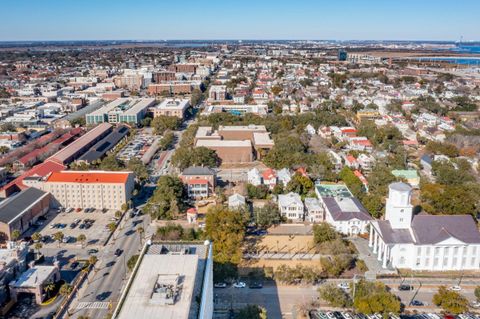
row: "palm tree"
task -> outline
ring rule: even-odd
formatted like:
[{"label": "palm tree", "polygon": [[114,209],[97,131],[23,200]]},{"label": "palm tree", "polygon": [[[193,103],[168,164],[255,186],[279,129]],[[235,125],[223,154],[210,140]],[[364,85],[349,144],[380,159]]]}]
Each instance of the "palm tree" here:
[{"label": "palm tree", "polygon": [[60,288],[59,292],[62,296],[66,297],[72,292],[73,288],[70,284],[66,283],[64,283]]},{"label": "palm tree", "polygon": [[109,230],[112,234],[112,237],[115,242],[115,238],[114,233],[116,229],[117,226],[115,222],[112,222],[107,225],[107,226]]},{"label": "palm tree", "polygon": [[83,249],[84,247],[84,245],[87,238],[86,239],[86,235],[82,234],[80,234],[79,236],[78,234],[77,241],[81,242],[82,246]]},{"label": "palm tree", "polygon": [[64,234],[62,232],[58,232],[54,234],[53,235],[54,240],[58,241],[58,247],[60,247],[60,243],[61,243],[64,237]]},{"label": "palm tree", "polygon": [[34,245],[34,249],[37,250],[37,255],[40,255],[40,250],[43,246],[42,243],[38,242],[37,241]]},{"label": "palm tree", "polygon": [[95,265],[98,260],[98,259],[95,255],[91,255],[88,260],[89,264],[93,266],[95,271],[96,271]]},{"label": "palm tree", "polygon": [[87,282],[90,283],[89,279],[88,274],[90,267],[91,264],[87,261],[85,264],[85,266],[80,270],[87,275]]},{"label": "palm tree", "polygon": [[50,293],[55,289],[55,285],[53,281],[48,282],[44,287],[44,290],[47,294],[47,299],[51,298],[50,297]]},{"label": "palm tree", "polygon": [[41,240],[42,236],[39,232],[36,232],[32,234],[32,237],[31,235],[32,240],[36,241],[36,242]]},{"label": "palm tree", "polygon": [[21,235],[20,231],[18,230],[13,230],[11,234],[11,238],[13,241],[17,241],[18,239]]},{"label": "palm tree", "polygon": [[136,230],[139,235],[141,247],[143,244],[143,240],[144,228],[142,227],[138,227],[137,230]]}]

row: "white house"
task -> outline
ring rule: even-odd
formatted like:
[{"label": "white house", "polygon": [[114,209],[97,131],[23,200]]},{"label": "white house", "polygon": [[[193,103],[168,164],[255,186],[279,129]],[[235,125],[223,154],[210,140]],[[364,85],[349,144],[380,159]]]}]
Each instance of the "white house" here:
[{"label": "white house", "polygon": [[246,203],[245,197],[239,194],[236,193],[228,197],[228,207],[231,209],[238,209],[243,207],[247,204]]},{"label": "white house", "polygon": [[319,222],[323,222],[324,220],[324,210],[320,202],[317,198],[312,197],[308,197],[306,198],[305,199],[305,220],[313,223],[314,222],[318,223]]},{"label": "white house", "polygon": [[314,127],[310,124],[308,124],[305,129],[306,132],[310,135],[315,135],[316,133],[316,131]]},{"label": "white house", "polygon": [[304,216],[304,206],[300,196],[301,195],[291,192],[285,195],[282,194],[278,196],[278,205],[281,215],[291,220],[303,220]]},{"label": "white house", "polygon": [[277,170],[277,174],[278,182],[280,182],[285,186],[289,183],[292,177],[292,175],[289,169],[288,168],[284,168],[278,171]]},{"label": "white house", "polygon": [[476,270],[480,269],[480,234],[471,215],[435,215],[419,214],[414,217],[411,202],[412,187],[404,183],[394,183],[389,186],[389,195],[387,200],[385,220],[371,221],[369,244],[384,268],[390,267],[416,270],[429,271]]},{"label": "white house", "polygon": [[260,174],[257,168],[254,168],[249,171],[248,170],[247,177],[248,183],[249,183],[255,186],[258,186],[262,184],[262,179]]}]

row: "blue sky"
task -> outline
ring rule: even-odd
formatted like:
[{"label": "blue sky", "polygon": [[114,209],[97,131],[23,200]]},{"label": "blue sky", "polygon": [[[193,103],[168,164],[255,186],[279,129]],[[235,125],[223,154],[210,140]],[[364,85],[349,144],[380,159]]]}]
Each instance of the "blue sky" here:
[{"label": "blue sky", "polygon": [[213,0],[68,0],[1,0],[0,27],[0,41],[27,40],[141,39],[148,40],[179,39],[329,39],[348,40],[352,39],[433,40],[458,40],[462,34],[465,40],[480,40],[480,0],[447,1],[443,0],[304,0],[285,1],[281,0],[247,0],[239,1],[225,0],[221,1]]}]

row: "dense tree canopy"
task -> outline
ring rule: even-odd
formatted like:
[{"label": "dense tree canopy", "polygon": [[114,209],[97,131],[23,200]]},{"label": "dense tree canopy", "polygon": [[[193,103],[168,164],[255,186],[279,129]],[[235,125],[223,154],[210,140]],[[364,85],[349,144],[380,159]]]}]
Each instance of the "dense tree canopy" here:
[{"label": "dense tree canopy", "polygon": [[168,116],[162,115],[154,118],[151,122],[151,126],[154,128],[155,134],[160,135],[161,135],[167,130],[177,130],[181,123],[181,119],[175,116]]},{"label": "dense tree canopy", "polygon": [[145,211],[150,214],[152,218],[161,219],[172,219],[179,213],[183,207],[182,203],[183,203],[182,199],[184,195],[184,186],[181,180],[177,177],[168,175],[164,175],[159,178],[156,188],[152,196],[147,203],[145,207]]},{"label": "dense tree canopy", "polygon": [[371,282],[364,280],[360,280],[356,285],[356,291],[354,299],[354,304],[356,311],[366,314],[370,314],[379,313],[383,314],[394,313],[399,313],[401,308],[401,304],[399,299],[393,293],[389,292],[384,284],[380,282]]},{"label": "dense tree canopy", "polygon": [[216,167],[220,165],[220,160],[215,151],[204,147],[193,147],[195,148],[187,147],[179,147],[176,151],[172,157],[172,164],[182,170],[188,167],[193,166],[197,166]]},{"label": "dense tree canopy", "polygon": [[436,306],[440,307],[444,310],[449,313],[455,314],[459,314],[467,311],[469,304],[468,300],[464,296],[459,293],[455,291],[448,290],[445,286],[441,286],[438,291],[433,297],[433,301]]}]

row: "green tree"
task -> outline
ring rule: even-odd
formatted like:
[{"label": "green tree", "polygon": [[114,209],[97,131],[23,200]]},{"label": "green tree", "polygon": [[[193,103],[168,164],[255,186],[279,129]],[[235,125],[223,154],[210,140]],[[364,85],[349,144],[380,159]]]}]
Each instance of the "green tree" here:
[{"label": "green tree", "polygon": [[112,171],[117,171],[123,169],[123,165],[122,164],[116,157],[113,153],[103,158],[103,159],[100,164],[99,167],[101,170]]},{"label": "green tree", "polygon": [[241,244],[242,245],[245,233],[246,219],[243,213],[220,206],[216,206],[209,209],[209,211],[206,216],[205,234],[207,238],[213,241],[213,257],[215,262],[220,263],[227,263],[238,264],[242,258]]},{"label": "green tree", "polygon": [[41,240],[42,236],[39,232],[34,232],[31,237],[33,241],[35,241],[36,242]]},{"label": "green tree", "polygon": [[139,234],[140,242],[141,247],[143,244],[143,239],[144,233],[145,231],[143,227],[138,227],[136,230],[136,232]]},{"label": "green tree", "polygon": [[81,243],[82,247],[83,248],[84,248],[85,242],[87,238],[85,234],[79,234],[77,238],[77,242],[78,241]]},{"label": "green tree", "polygon": [[361,181],[360,180],[353,172],[349,167],[345,166],[340,172],[339,175],[340,179],[345,183],[354,196],[361,198],[363,196],[364,192],[364,187]]},{"label": "green tree", "polygon": [[11,238],[13,241],[17,241],[20,237],[21,236],[21,232],[19,230],[15,229],[16,230],[13,230],[11,234]]},{"label": "green tree", "polygon": [[161,149],[164,150],[166,150],[170,148],[173,143],[175,139],[175,136],[173,132],[169,131],[164,134],[164,135],[160,140],[159,144]]},{"label": "green tree", "polygon": [[139,159],[135,157],[133,157],[128,161],[127,168],[128,170],[133,171],[137,179],[141,181],[144,181],[149,178],[149,174],[146,165]]},{"label": "green tree", "polygon": [[51,293],[55,290],[56,286],[54,282],[52,281],[50,281],[45,284],[43,288],[47,295],[47,299],[50,299],[51,295]]},{"label": "green tree", "polygon": [[479,300],[480,302],[480,286],[477,286],[474,291],[474,294],[478,302]]},{"label": "green tree", "polygon": [[64,283],[60,288],[59,292],[62,296],[67,297],[73,291],[73,287],[69,284],[68,283]]},{"label": "green tree", "polygon": [[247,196],[251,199],[264,199],[268,196],[268,192],[269,192],[268,186],[264,185],[262,185],[256,186],[251,184],[247,184]]},{"label": "green tree", "polygon": [[177,167],[181,170],[191,166],[196,166],[217,167],[220,163],[220,159],[215,151],[204,147],[179,147],[175,152],[171,160],[173,165]]},{"label": "green tree", "polygon": [[260,227],[267,228],[273,225],[278,225],[282,220],[277,204],[269,202],[262,207],[255,207],[254,209],[253,216],[255,224]]},{"label": "green tree", "polygon": [[436,306],[440,307],[444,310],[449,313],[455,314],[459,314],[467,311],[469,303],[465,297],[459,293],[455,291],[448,290],[445,286],[441,286],[438,291],[433,297],[433,301]]},{"label": "green tree", "polygon": [[181,123],[181,119],[175,116],[168,116],[163,115],[155,117],[152,121],[151,125],[154,129],[155,134],[160,135],[161,135],[167,130],[177,130],[179,127]]},{"label": "green tree", "polygon": [[339,288],[333,283],[329,283],[321,286],[318,290],[321,298],[326,302],[332,307],[341,307],[339,308],[351,307],[352,303],[349,295],[343,289]]},{"label": "green tree", "polygon": [[53,234],[53,239],[58,242],[58,246],[60,246],[60,244],[64,238],[64,234],[61,232],[57,232]]},{"label": "green tree", "polygon": [[241,308],[235,317],[237,319],[267,319],[267,313],[266,309],[257,305],[248,305],[243,308]]},{"label": "green tree", "polygon": [[391,313],[399,313],[401,308],[401,304],[399,299],[393,293],[389,292],[384,284],[380,282],[370,282],[362,279],[357,283],[355,285],[355,291],[354,302],[355,310],[360,313],[368,314],[380,313],[385,315]]},{"label": "green tree", "polygon": [[193,107],[198,105],[201,101],[203,97],[202,91],[197,88],[192,91],[192,92],[190,100],[190,105],[193,106]]},{"label": "green tree", "polygon": [[139,256],[138,253],[137,255],[133,255],[128,259],[127,263],[127,267],[130,272],[133,271],[134,268],[138,260]]},{"label": "green tree", "polygon": [[94,255],[90,255],[92,256],[89,256],[88,261],[89,265],[92,265],[95,271],[96,271],[96,270],[95,266],[98,260],[97,256]]},{"label": "green tree", "polygon": [[183,209],[182,200],[185,194],[183,183],[178,177],[167,175],[165,175],[160,177],[157,183],[157,187],[152,196],[147,203],[144,209],[144,211],[150,214],[152,218],[161,219],[172,219],[177,213]]},{"label": "green tree", "polygon": [[5,154],[9,152],[10,150],[10,148],[6,146],[2,145],[1,147],[0,145],[0,154]]},{"label": "green tree", "polygon": [[37,255],[41,254],[40,253],[40,250],[43,246],[44,245],[40,242],[36,242],[34,245],[34,249],[37,251]]},{"label": "green tree", "polygon": [[317,245],[320,244],[337,239],[340,236],[331,225],[326,222],[322,222],[314,225],[313,228],[314,241]]},{"label": "green tree", "polygon": [[336,255],[330,258],[328,257],[322,257],[320,260],[320,265],[327,275],[333,277],[337,278],[344,272],[352,267],[354,260],[352,256],[348,255]]},{"label": "green tree", "polygon": [[296,193],[304,196],[308,194],[310,190],[312,190],[314,185],[310,178],[309,178],[298,173],[296,173],[289,182],[286,187],[287,192],[294,192]]}]

